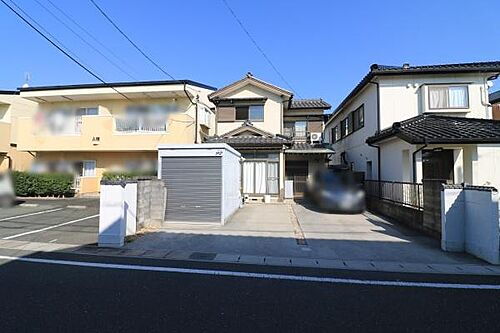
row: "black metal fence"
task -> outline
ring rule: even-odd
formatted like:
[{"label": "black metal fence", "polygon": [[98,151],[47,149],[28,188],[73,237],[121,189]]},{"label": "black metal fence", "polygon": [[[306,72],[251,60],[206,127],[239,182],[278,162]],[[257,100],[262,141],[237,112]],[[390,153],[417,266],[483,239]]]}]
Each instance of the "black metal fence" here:
[{"label": "black metal fence", "polygon": [[366,195],[369,197],[390,202],[396,204],[409,207],[420,210],[423,210],[423,184],[418,183],[402,182],[381,181],[371,180],[366,180],[365,185]]}]

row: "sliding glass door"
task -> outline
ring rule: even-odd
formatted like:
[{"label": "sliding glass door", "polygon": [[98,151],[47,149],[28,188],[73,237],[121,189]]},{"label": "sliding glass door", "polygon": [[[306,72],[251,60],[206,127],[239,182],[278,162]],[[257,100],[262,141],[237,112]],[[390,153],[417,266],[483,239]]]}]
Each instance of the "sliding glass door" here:
[{"label": "sliding glass door", "polygon": [[267,194],[279,194],[279,162],[263,161],[245,161],[243,165],[243,194],[258,194],[262,195]]}]

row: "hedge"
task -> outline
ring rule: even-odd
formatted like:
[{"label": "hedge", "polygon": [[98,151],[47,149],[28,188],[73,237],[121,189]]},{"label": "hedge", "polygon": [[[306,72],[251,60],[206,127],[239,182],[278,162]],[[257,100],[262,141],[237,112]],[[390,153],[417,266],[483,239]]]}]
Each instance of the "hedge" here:
[{"label": "hedge", "polygon": [[150,171],[136,171],[128,172],[124,171],[112,172],[104,172],[102,178],[104,180],[120,180],[135,179],[141,177],[145,177],[156,176],[157,172],[152,170]]},{"label": "hedge", "polygon": [[74,177],[72,174],[60,173],[37,173],[14,171],[12,174],[13,185],[17,196],[39,196],[43,197],[48,196],[62,197],[73,196],[74,192],[73,185],[74,181]]}]

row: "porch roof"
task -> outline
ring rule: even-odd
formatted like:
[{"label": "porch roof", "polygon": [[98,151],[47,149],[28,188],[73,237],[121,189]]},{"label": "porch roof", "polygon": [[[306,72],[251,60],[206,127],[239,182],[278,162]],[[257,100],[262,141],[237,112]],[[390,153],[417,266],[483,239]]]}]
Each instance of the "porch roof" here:
[{"label": "porch roof", "polygon": [[397,137],[411,144],[436,144],[459,143],[465,144],[494,143],[500,143],[500,121],[497,120],[457,117],[424,114],[399,122],[394,123],[392,127],[381,131],[367,139],[365,143],[372,144],[394,137]]},{"label": "porch roof", "polygon": [[257,136],[251,136],[239,135],[241,136],[224,137],[214,136],[206,138],[205,142],[210,143],[226,143],[236,148],[241,147],[281,147],[284,145],[290,145],[291,141],[286,138],[278,136],[269,137]]},{"label": "porch roof", "polygon": [[335,153],[335,151],[327,147],[326,145],[322,144],[298,143],[294,143],[292,147],[289,149],[285,150],[285,153],[300,154],[331,154]]}]

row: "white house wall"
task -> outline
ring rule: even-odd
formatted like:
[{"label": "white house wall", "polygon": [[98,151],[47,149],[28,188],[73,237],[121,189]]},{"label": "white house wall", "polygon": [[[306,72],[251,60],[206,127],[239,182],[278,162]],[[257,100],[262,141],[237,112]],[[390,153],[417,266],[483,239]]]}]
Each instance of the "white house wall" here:
[{"label": "white house wall", "polygon": [[346,151],[346,156],[349,163],[353,163],[354,171],[362,172],[366,172],[366,166],[368,161],[372,161],[372,178],[376,178],[377,174],[377,149],[369,146],[365,142],[366,138],[374,134],[377,129],[377,90],[375,84],[368,84],[363,91],[356,96],[352,101],[342,109],[337,117],[325,127],[325,138],[327,142],[332,142],[331,137],[331,130],[336,126],[352,111],[358,108],[359,106],[364,105],[364,127],[335,143],[332,148],[337,152],[333,156],[331,164],[336,165],[341,164],[341,153]]},{"label": "white house wall", "polygon": [[[384,76],[379,79],[380,85],[380,121],[381,129],[388,128],[395,122],[401,121],[428,112],[437,114],[455,116],[462,116],[470,118],[491,118],[491,110],[484,104],[487,100],[487,91],[486,78],[476,74],[454,74],[452,75],[418,75],[396,76]],[[428,85],[433,84],[468,84],[469,100],[469,109],[432,110],[429,109],[428,94]]]}]

